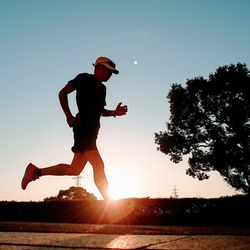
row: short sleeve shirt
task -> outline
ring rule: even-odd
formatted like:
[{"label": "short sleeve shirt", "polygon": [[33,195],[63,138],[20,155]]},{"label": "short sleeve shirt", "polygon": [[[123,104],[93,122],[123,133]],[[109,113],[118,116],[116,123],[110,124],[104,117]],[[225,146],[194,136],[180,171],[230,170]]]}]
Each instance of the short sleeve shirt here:
[{"label": "short sleeve shirt", "polygon": [[100,127],[100,118],[106,104],[106,86],[100,82],[97,81],[94,75],[86,73],[82,73],[78,75],[73,79],[68,82],[73,85],[76,90],[76,101],[79,113],[77,115],[84,125],[85,123],[87,127],[88,126]]}]

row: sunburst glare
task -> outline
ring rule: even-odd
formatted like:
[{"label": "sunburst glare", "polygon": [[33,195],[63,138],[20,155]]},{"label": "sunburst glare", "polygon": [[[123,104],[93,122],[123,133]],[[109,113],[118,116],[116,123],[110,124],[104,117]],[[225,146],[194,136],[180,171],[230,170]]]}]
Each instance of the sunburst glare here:
[{"label": "sunburst glare", "polygon": [[135,189],[136,187],[134,179],[129,173],[125,171],[120,171],[119,173],[116,169],[116,171],[112,171],[108,174],[109,186],[109,194],[111,199],[114,200],[125,198],[134,197],[135,195]]}]

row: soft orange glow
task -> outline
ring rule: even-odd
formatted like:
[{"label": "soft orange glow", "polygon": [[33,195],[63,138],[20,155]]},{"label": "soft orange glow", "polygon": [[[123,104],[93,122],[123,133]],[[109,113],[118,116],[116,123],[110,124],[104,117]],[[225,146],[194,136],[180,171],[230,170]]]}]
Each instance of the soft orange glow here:
[{"label": "soft orange glow", "polygon": [[108,174],[109,188],[109,194],[111,199],[114,200],[131,197],[135,197],[135,184],[133,176],[125,171],[117,172],[119,171],[112,171]]}]

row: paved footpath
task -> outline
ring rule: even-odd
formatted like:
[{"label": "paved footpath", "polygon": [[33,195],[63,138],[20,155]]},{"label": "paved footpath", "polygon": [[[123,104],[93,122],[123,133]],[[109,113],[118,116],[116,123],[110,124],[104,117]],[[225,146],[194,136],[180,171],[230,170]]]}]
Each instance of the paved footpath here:
[{"label": "paved footpath", "polygon": [[2,222],[0,222],[0,249],[8,250],[9,249],[27,249],[25,250],[38,249],[54,249],[58,250],[63,249],[170,249],[181,250],[185,249],[190,250],[206,249],[211,250],[221,250],[219,249],[234,250],[241,249],[250,250],[250,228],[223,228],[217,227],[213,228],[209,227],[182,227],[170,226],[166,227],[152,226],[106,225],[67,224],[43,223]]}]

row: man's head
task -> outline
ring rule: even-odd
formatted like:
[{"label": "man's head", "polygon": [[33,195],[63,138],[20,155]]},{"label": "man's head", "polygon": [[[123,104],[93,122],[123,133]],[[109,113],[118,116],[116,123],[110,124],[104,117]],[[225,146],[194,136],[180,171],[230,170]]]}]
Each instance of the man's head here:
[{"label": "man's head", "polygon": [[111,72],[115,74],[119,74],[119,72],[116,68],[116,66],[114,62],[110,59],[106,57],[100,57],[96,60],[95,64],[92,65],[95,66],[102,65],[104,66],[110,70],[111,70]]},{"label": "man's head", "polygon": [[120,72],[115,68],[116,66],[114,62],[108,58],[106,57],[99,57],[93,65],[95,68],[95,75],[98,80],[104,82],[108,81],[112,74],[112,73],[117,74]]}]

